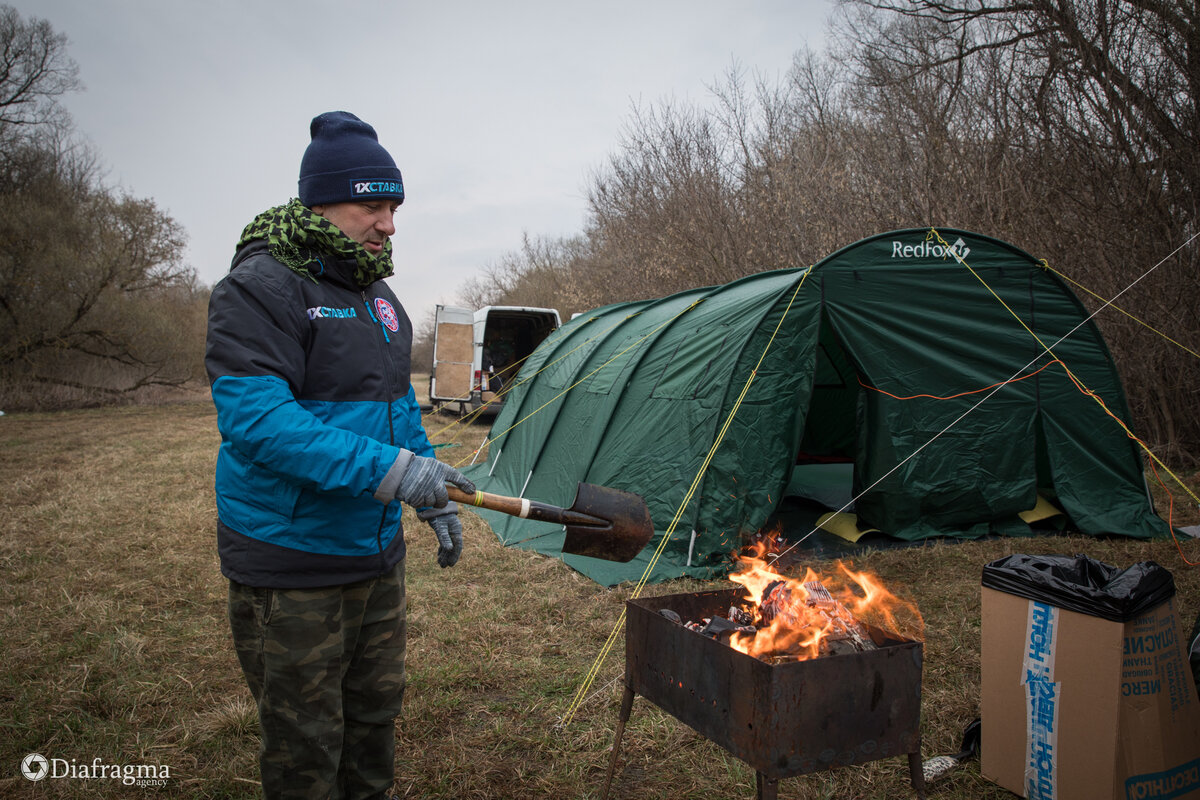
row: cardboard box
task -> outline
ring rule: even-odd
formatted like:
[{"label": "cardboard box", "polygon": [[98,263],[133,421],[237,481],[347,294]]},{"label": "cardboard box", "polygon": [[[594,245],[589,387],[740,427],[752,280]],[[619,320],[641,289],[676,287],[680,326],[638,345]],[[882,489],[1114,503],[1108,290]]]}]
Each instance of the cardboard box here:
[{"label": "cardboard box", "polygon": [[1183,630],[1171,599],[1127,622],[1115,622],[982,587],[981,708],[982,729],[981,770],[984,777],[1021,796],[1049,800],[1101,800],[1106,797],[1127,800],[1200,800],[1200,701],[1185,653]]}]

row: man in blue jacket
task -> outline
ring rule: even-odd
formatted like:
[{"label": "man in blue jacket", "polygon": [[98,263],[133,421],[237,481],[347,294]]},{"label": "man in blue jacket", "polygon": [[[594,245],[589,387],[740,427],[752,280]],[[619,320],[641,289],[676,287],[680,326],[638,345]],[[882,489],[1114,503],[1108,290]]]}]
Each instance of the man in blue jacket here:
[{"label": "man in blue jacket", "polygon": [[380,797],[393,785],[394,719],[400,712],[405,680],[404,544],[401,501],[415,507],[437,536],[439,565],[451,567],[461,555],[462,534],[455,504],[447,501],[446,482],[473,493],[474,485],[456,470],[438,461],[424,430],[410,380],[411,322],[384,279],[392,274],[393,215],[405,198],[401,174],[371,126],[347,112],[328,112],[311,120],[311,140],[301,162],[298,199],[260,214],[243,230],[229,274],[214,287],[210,301],[206,359],[221,439],[216,468],[217,538],[222,572],[229,580],[229,616],[238,657],[260,713],[262,786],[267,797]]}]

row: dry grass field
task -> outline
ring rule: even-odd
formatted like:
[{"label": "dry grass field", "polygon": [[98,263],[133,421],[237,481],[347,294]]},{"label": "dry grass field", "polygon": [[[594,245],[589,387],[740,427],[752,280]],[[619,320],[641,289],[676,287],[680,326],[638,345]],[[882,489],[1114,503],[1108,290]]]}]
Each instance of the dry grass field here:
[{"label": "dry grass field", "polygon": [[[212,406],[202,401],[172,405],[3,416],[0,422],[0,552],[3,629],[0,687],[0,796],[22,798],[257,797],[257,720],[234,655],[225,617],[226,586],[216,558],[212,478],[218,435]],[[567,725],[562,718],[618,619],[630,588],[601,589],[555,560],[501,546],[479,517],[467,513],[465,555],[454,569],[437,568],[433,534],[409,518],[409,678],[405,711],[397,729],[397,794],[417,798],[598,798],[618,715],[623,655],[620,645],[601,665],[591,691]],[[980,567],[1009,552],[1085,553],[1122,567],[1151,558],[1173,571],[1178,588],[1177,605],[1187,627],[1200,611],[1200,572],[1184,563],[1174,543],[1066,537],[948,544],[870,553],[857,562],[917,600],[925,619],[923,750],[925,757],[957,750],[964,726],[979,713]],[[626,729],[614,798],[753,798],[754,771],[641,698]],[[912,798],[903,758],[893,759],[785,780],[778,785],[783,798]],[[162,787],[123,784],[121,780],[72,778],[27,781],[18,766],[30,752],[78,765],[162,765],[170,774]],[[488,429],[438,415],[427,422],[442,459],[456,464],[483,442]],[[980,778],[978,761],[969,761],[930,789],[933,798],[1010,798],[1010,794]],[[683,581],[647,590],[661,594],[731,586],[725,582]],[[1196,509],[1176,500],[1177,522],[1195,525]],[[1184,552],[1200,562],[1200,542]]]}]

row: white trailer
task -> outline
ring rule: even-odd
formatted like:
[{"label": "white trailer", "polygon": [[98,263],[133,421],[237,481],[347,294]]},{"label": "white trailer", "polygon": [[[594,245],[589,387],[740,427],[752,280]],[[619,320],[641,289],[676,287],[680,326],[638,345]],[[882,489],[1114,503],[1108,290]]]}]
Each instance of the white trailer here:
[{"label": "white trailer", "polygon": [[488,306],[475,311],[466,308],[438,305],[435,312],[434,352],[429,392],[430,401],[436,409],[457,403],[459,414],[485,407],[485,413],[494,413],[501,407],[503,391],[515,377],[523,362],[545,338],[561,324],[558,312],[550,308],[507,306]]}]

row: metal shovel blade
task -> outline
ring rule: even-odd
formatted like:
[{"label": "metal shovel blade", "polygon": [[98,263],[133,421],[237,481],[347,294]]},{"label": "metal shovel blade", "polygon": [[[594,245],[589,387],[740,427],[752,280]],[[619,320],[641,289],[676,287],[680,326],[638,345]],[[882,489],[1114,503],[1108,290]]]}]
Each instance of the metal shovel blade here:
[{"label": "metal shovel blade", "polygon": [[[575,500],[564,519],[566,534],[562,547],[562,553],[628,563],[644,549],[653,534],[653,525],[646,503],[642,497],[631,492],[580,482]],[[588,519],[573,519],[571,512],[582,515]]]}]

